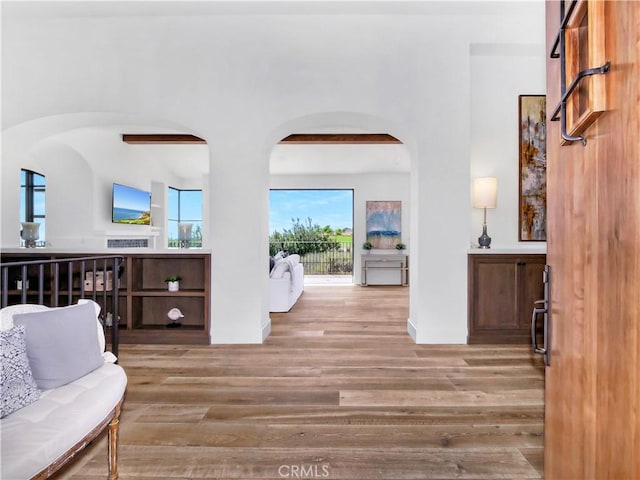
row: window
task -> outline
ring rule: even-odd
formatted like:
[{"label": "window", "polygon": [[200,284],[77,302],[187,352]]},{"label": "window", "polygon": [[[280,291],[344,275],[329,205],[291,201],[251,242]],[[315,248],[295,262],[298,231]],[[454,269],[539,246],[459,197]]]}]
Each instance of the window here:
[{"label": "window", "polygon": [[318,275],[345,276],[344,279],[332,278],[332,282],[344,283],[351,282],[353,271],[353,190],[349,189],[272,189],[269,196],[270,228],[269,246],[270,256],[282,250],[301,255],[301,260],[305,265],[305,275]]},{"label": "window", "polygon": [[39,239],[36,243],[37,246],[44,246],[46,241],[45,236],[45,227],[46,223],[45,210],[45,176],[36,172],[30,170],[22,169],[21,174],[20,203],[20,222],[40,222]]},{"label": "window", "polygon": [[202,190],[182,190],[171,187],[168,188],[168,247],[179,247],[178,234],[178,223],[193,223],[191,246],[198,247],[202,247]]}]

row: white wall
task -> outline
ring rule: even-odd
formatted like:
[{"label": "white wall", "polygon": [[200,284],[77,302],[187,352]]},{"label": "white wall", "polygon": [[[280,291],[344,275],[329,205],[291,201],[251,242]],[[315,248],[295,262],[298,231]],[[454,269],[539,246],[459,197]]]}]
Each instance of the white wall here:
[{"label": "white wall", "polygon": [[[526,94],[533,95],[544,94],[546,90],[545,78],[541,74],[545,68],[544,48],[540,45],[524,47],[520,45],[478,44],[471,45],[471,131],[470,190],[473,177],[496,176],[498,180],[498,207],[487,211],[488,229],[493,248],[529,248],[542,246],[540,242],[518,242],[518,95]],[[483,212],[479,209],[471,209],[471,234],[470,243],[476,246],[482,230]]]},{"label": "white wall", "polygon": [[270,189],[353,189],[353,227],[354,283],[359,284],[361,277],[361,261],[360,256],[363,252],[361,246],[366,240],[366,201],[398,200],[402,202],[402,215],[401,220],[402,242],[406,244],[408,248],[406,253],[410,255],[410,211],[411,207],[410,196],[410,181],[409,174],[395,173],[381,173],[377,174],[321,175],[296,176],[292,175],[271,175]]},{"label": "white wall", "polygon": [[[531,58],[531,47],[544,45],[544,2],[403,2],[403,13],[394,11],[394,2],[365,2],[347,14],[316,3],[313,14],[280,10],[277,3],[262,5],[263,10],[273,6],[277,11],[267,15],[224,14],[211,10],[210,2],[192,2],[187,16],[181,3],[164,2],[164,13],[175,7],[175,15],[126,15],[127,2],[114,2],[114,15],[95,16],[90,13],[53,19],[33,7],[34,15],[7,16],[3,10],[2,95],[4,129],[48,116],[77,112],[125,112],[179,124],[205,138],[210,146],[209,199],[212,270],[211,334],[213,343],[260,342],[269,330],[266,265],[268,230],[269,155],[274,144],[287,134],[309,128],[348,124],[372,131],[388,132],[404,141],[411,155],[410,208],[411,277],[410,329],[419,343],[462,343],[466,342],[467,250],[477,231],[475,214],[470,211],[470,178],[482,169],[476,164],[478,124],[497,114],[481,105],[483,93],[475,82],[482,82],[495,94],[506,81],[511,88],[500,93],[505,103],[517,101],[511,96],[534,86],[526,74],[544,80],[543,49],[528,74],[509,71],[486,78],[471,54],[473,44],[516,44],[506,61]],[[495,125],[490,133],[499,142],[517,138],[516,119],[508,113],[508,123]],[[509,227],[490,222],[497,242],[507,237]],[[501,157],[499,161],[517,166],[516,158]],[[2,192],[3,225],[7,196]],[[3,141],[3,188],[5,183],[5,153]],[[489,222],[498,220],[499,208]],[[240,255],[226,255],[231,248]],[[30,8],[12,4],[11,9]],[[252,1],[243,8],[255,8]],[[21,162],[20,156],[7,161]]]},{"label": "white wall", "polygon": [[[166,221],[154,217],[152,221],[160,230],[146,226],[113,224],[111,220],[112,183],[118,183],[149,191],[153,190],[157,193],[152,198],[152,203],[160,202],[164,214],[167,194],[160,195],[169,185],[179,188],[203,188],[203,178],[187,179],[177,176],[174,171],[165,167],[164,161],[144,146],[134,146],[123,143],[119,134],[111,129],[101,128],[83,128],[45,137],[26,150],[6,157],[17,161],[3,162],[3,171],[8,174],[3,184],[2,247],[14,247],[19,245],[19,173],[21,168],[28,168],[46,176],[46,238],[48,247],[66,249],[81,248],[106,248],[106,238],[150,238],[152,247],[157,234],[161,240],[167,238],[163,231]],[[181,158],[176,156],[175,161],[180,162]]]}]

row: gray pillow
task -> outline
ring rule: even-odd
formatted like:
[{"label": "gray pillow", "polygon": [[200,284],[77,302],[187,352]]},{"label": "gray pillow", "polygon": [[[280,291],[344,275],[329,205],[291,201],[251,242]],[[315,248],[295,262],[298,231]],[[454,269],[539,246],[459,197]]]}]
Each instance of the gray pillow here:
[{"label": "gray pillow", "polygon": [[36,401],[40,398],[40,392],[32,375],[26,351],[25,326],[16,326],[8,330],[0,331],[0,357],[1,361],[0,388],[1,403],[0,408],[0,419],[15,411]]},{"label": "gray pillow", "polygon": [[100,367],[104,362],[96,333],[96,321],[95,310],[92,304],[87,303],[37,312],[13,315],[14,325],[25,325],[27,353],[35,381],[41,389],[51,389],[71,382]]}]

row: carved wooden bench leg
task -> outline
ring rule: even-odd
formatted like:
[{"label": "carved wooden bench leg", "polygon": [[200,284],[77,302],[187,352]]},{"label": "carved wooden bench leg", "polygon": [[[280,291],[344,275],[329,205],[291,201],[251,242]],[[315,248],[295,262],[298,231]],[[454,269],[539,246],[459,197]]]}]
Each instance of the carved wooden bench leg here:
[{"label": "carved wooden bench leg", "polygon": [[117,462],[118,445],[119,423],[119,419],[121,408],[121,403],[116,408],[114,415],[108,426],[108,469],[109,473],[108,480],[117,480],[119,476]]}]

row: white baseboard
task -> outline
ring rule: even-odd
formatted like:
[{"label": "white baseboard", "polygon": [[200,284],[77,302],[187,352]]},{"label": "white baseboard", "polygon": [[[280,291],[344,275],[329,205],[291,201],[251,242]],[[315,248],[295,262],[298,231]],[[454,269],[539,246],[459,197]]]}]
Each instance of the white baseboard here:
[{"label": "white baseboard", "polygon": [[415,342],[417,343],[417,329],[410,318],[408,318],[407,321],[407,331],[408,333],[414,341]]},{"label": "white baseboard", "polygon": [[271,319],[268,317],[266,321],[262,326],[262,341],[264,342],[269,335],[271,331]]}]

